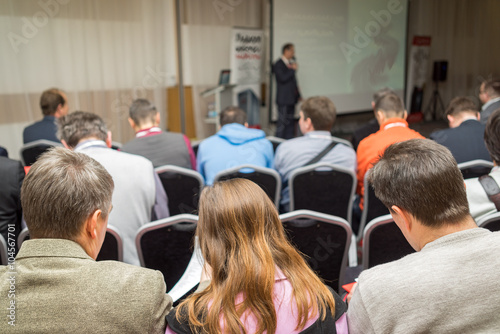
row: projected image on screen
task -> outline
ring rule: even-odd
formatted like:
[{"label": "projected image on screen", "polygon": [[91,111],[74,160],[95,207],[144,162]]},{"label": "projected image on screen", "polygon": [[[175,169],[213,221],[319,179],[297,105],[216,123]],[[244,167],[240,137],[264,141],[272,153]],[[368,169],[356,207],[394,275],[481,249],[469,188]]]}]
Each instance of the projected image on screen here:
[{"label": "projected image on screen", "polygon": [[402,95],[405,77],[404,72],[406,41],[407,0],[311,0],[306,2],[298,0],[275,0],[273,10],[273,53],[276,60],[281,54],[281,46],[289,41],[295,45],[296,58],[299,68],[296,73],[302,96],[325,95],[332,99],[340,112],[355,112],[369,109],[372,93],[380,88],[389,87]]}]

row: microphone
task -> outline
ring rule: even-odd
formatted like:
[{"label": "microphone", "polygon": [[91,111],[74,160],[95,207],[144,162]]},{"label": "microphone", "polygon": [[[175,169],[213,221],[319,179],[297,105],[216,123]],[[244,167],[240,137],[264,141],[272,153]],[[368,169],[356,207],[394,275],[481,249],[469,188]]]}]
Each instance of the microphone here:
[{"label": "microphone", "polygon": [[296,63],[296,59],[295,56],[291,58],[290,57],[289,64],[291,65]]}]

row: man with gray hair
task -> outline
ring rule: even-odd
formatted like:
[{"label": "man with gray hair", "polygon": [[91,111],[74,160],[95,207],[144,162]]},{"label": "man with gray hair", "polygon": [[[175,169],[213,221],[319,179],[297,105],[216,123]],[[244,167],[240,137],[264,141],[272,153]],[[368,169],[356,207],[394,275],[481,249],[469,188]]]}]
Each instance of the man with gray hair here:
[{"label": "man with gray hair", "polygon": [[113,205],[114,209],[109,218],[110,225],[115,226],[121,232],[124,244],[124,262],[136,265],[140,265],[135,242],[136,233],[140,227],[153,220],[169,217],[166,194],[156,173],[151,162],[143,157],[111,149],[111,135],[101,117],[90,112],[77,111],[59,119],[59,129],[58,134],[64,146],[77,152],[85,153],[100,162],[113,177],[116,190],[113,195]]},{"label": "man with gray hair", "polygon": [[112,261],[95,261],[105,238],[108,219],[112,210],[113,179],[103,166],[87,155],[62,148],[55,148],[41,156],[31,168],[22,186],[21,199],[25,219],[30,232],[30,239],[24,242],[16,258],[6,266],[0,266],[0,306],[1,312],[0,332],[45,333],[165,333],[165,316],[172,307],[172,298],[165,293],[166,289],[163,277],[160,272]]},{"label": "man with gray hair", "polygon": [[481,114],[480,119],[481,123],[486,124],[489,117],[494,111],[500,108],[500,79],[493,79],[491,80],[487,80],[482,83],[480,87],[480,91],[479,96],[480,100],[483,104],[481,110]]},{"label": "man with gray hair", "polygon": [[130,107],[128,120],[130,125],[136,133],[136,138],[130,141],[123,146],[121,150],[125,152],[140,155],[150,160],[155,168],[165,165],[173,165],[186,168],[196,169],[196,159],[189,140],[184,134],[163,131],[159,128],[160,116],[155,106],[149,101],[145,99],[136,99]]},{"label": "man with gray hair", "polygon": [[373,187],[376,195],[389,210],[395,223],[409,243],[417,252],[392,262],[376,266],[362,272],[350,300],[348,312],[349,333],[463,333],[497,333],[500,327],[498,312],[500,305],[498,278],[500,243],[500,233],[478,228],[470,214],[462,175],[453,156],[447,148],[428,139],[412,139],[389,146],[369,173],[369,181]]}]

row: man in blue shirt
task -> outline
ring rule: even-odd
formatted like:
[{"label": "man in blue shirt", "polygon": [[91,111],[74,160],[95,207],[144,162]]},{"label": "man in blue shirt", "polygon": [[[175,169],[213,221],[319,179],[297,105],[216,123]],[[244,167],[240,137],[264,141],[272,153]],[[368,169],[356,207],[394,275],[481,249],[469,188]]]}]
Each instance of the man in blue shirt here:
[{"label": "man in blue shirt", "polygon": [[220,123],[222,127],[216,134],[204,140],[199,146],[197,157],[197,169],[205,179],[206,184],[211,185],[216,174],[224,170],[246,164],[254,165],[261,167],[272,168],[273,160],[273,150],[271,142],[265,138],[266,136],[263,130],[248,128],[246,121],[246,114],[242,109],[235,107],[229,107],[221,112],[220,119]]}]

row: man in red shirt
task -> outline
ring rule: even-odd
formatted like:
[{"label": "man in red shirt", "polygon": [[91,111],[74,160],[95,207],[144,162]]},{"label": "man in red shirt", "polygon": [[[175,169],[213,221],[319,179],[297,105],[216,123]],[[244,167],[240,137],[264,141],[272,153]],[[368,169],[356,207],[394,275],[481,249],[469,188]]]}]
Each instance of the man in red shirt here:
[{"label": "man in red shirt", "polygon": [[378,160],[387,147],[394,143],[416,138],[424,139],[424,137],[414,130],[410,130],[406,121],[407,113],[404,107],[403,100],[393,93],[389,93],[376,101],[374,109],[375,116],[380,126],[380,130],[362,140],[359,145],[357,151],[357,160],[358,164],[357,175],[358,183],[357,188],[357,192],[360,196],[360,208],[363,209],[364,178],[366,173]]}]

